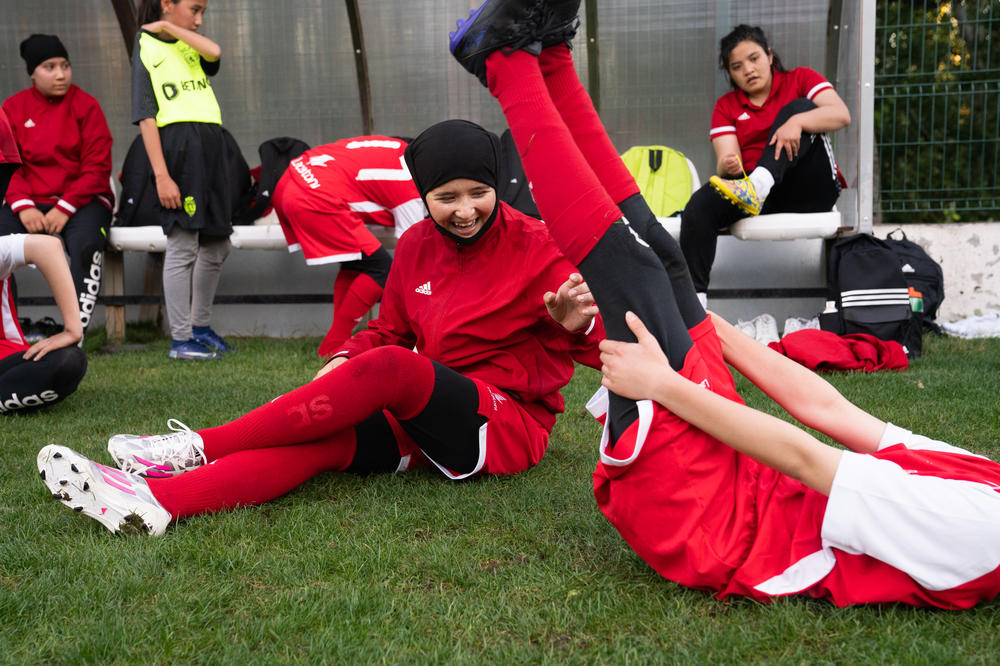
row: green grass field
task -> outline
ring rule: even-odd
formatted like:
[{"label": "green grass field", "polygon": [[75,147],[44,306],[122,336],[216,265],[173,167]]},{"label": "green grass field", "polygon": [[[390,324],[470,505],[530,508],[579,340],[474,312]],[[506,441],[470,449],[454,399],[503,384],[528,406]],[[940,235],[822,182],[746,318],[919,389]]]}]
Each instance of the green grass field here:
[{"label": "green grass field", "polygon": [[[195,428],[223,423],[309,379],[316,369],[315,340],[238,339],[238,353],[216,363],[173,362],[166,358],[167,342],[147,333],[148,350],[102,354],[99,335],[88,341],[91,368],[78,393],[44,413],[0,418],[0,663],[674,663],[678,662],[881,663],[997,663],[1000,644],[1000,602],[960,613],[895,606],[839,609],[821,601],[787,598],[768,606],[744,600],[722,602],[665,581],[634,555],[596,508],[590,488],[600,428],[582,409],[598,382],[598,373],[582,367],[565,393],[569,407],[557,425],[545,460],[520,476],[453,483],[428,470],[393,476],[326,475],[267,505],[186,520],[159,538],[117,537],[50,499],[34,468],[37,449],[50,442],[64,443],[107,463],[106,437],[117,432],[159,433],[172,416]],[[1000,341],[965,341],[927,337],[924,356],[905,372],[829,377],[848,397],[890,421],[994,457],[1000,456]],[[742,383],[749,404],[764,408],[764,398]]]}]

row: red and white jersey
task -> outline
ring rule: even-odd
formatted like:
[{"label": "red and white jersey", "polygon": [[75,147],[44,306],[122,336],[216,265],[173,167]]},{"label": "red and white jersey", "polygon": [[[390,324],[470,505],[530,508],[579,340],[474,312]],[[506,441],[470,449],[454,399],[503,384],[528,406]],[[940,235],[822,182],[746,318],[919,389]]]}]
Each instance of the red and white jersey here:
[{"label": "red and white jersey", "polygon": [[384,136],[362,136],[316,147],[293,159],[286,174],[290,173],[294,182],[318,200],[325,200],[336,206],[344,202],[361,217],[364,223],[394,226],[397,239],[409,227],[426,217],[426,210],[404,161],[403,154],[407,144],[402,140]]},{"label": "red and white jersey", "polygon": [[27,234],[16,234],[0,237],[0,359],[16,352],[27,350],[29,346],[26,343],[18,321],[9,279],[14,270],[25,265],[24,245]]},{"label": "red and white jersey", "polygon": [[15,136],[5,111],[0,106],[0,164],[21,164],[21,160]]},{"label": "red and white jersey", "polygon": [[745,171],[749,173],[756,165],[761,154],[768,141],[771,128],[780,110],[791,101],[802,98],[813,100],[818,93],[834,87],[826,79],[814,70],[801,66],[786,72],[774,71],[771,93],[761,106],[755,106],[741,89],[731,90],[717,100],[712,116],[710,138],[714,139],[729,134],[735,135],[739,143]]},{"label": "red and white jersey", "polygon": [[47,98],[32,87],[15,94],[5,100],[3,106],[20,147],[22,166],[12,177],[5,198],[15,213],[40,204],[54,204],[71,216],[80,208],[96,200],[111,210],[115,199],[110,187],[112,139],[105,117],[97,100],[73,84],[62,98]]},{"label": "red and white jersey", "polygon": [[468,377],[495,386],[520,401],[539,423],[549,431],[565,405],[559,391],[572,377],[575,361],[600,368],[598,344],[605,334],[598,318],[590,330],[571,334],[549,317],[542,299],[545,291],[554,291],[577,269],[564,258],[549,234],[545,224],[500,202],[500,210],[492,226],[473,245],[461,245],[441,234],[430,218],[414,226],[399,241],[382,299],[378,318],[346,342],[341,352],[354,356],[375,347],[392,344],[416,349],[419,353]]}]

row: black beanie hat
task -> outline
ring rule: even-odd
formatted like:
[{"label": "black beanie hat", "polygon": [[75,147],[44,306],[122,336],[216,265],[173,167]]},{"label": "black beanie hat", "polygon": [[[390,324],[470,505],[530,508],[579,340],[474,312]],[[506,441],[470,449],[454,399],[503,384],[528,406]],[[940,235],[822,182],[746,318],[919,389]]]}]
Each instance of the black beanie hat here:
[{"label": "black beanie hat", "polygon": [[57,57],[70,58],[64,46],[56,35],[33,34],[20,43],[20,55],[25,60],[27,67],[27,72],[30,76],[40,63],[51,58]]},{"label": "black beanie hat", "polygon": [[[453,119],[437,123],[424,131],[409,143],[404,153],[404,158],[418,192],[426,205],[426,196],[432,190],[454,179],[467,178],[497,188],[501,162],[501,143],[497,135],[468,120]],[[438,224],[437,228],[441,233],[463,245],[470,245],[480,238],[493,224],[499,209],[499,200],[483,228],[473,238],[463,238],[453,235]]]}]

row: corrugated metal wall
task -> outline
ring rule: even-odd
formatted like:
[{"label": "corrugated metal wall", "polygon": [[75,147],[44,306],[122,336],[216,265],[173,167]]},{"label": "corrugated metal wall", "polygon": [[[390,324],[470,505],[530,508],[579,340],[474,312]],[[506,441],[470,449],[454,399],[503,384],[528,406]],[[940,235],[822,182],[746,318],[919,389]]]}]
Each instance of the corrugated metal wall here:
[{"label": "corrugated metal wall", "polygon": [[[710,1],[600,0],[597,15],[601,112],[614,142],[621,151],[635,144],[660,143],[675,147],[693,159],[703,175],[714,163],[707,132],[714,99],[728,87],[716,65],[718,38],[739,22],[764,25],[786,65],[807,65],[834,77],[835,66],[826,66],[829,2]],[[223,67],[213,82],[222,107],[224,123],[241,144],[249,162],[255,165],[257,145],[270,137],[291,134],[314,145],[363,132],[354,57],[345,3],[335,0],[297,0],[279,3],[254,0],[210,0],[202,31],[223,47]],[[361,0],[360,7],[369,67],[376,132],[412,136],[434,122],[449,117],[465,117],[498,131],[504,127],[499,108],[484,88],[453,61],[447,50],[448,30],[475,4],[464,0]],[[30,84],[17,50],[20,40],[34,31],[58,34],[69,50],[74,67],[74,81],[101,101],[116,141],[115,162],[117,168],[137,130],[129,122],[129,61],[110,0],[3,0],[4,20],[0,27],[0,95],[6,96]],[[579,71],[586,80],[589,57],[582,29],[575,50]]]}]

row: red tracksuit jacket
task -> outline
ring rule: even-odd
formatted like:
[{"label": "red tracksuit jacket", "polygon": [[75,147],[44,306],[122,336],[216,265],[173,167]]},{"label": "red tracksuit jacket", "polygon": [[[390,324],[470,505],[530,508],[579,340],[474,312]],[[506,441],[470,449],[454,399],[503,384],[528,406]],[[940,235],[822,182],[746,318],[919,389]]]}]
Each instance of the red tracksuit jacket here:
[{"label": "red tracksuit jacket", "polygon": [[493,226],[474,245],[462,246],[442,235],[429,218],[417,223],[400,237],[382,298],[379,317],[345,344],[343,350],[352,356],[381,345],[394,344],[412,349],[470,378],[479,379],[517,397],[537,421],[550,431],[565,404],[559,390],[569,381],[574,370],[574,359],[598,369],[600,365],[597,343],[605,336],[599,320],[587,333],[569,333],[548,316],[542,297],[546,291],[555,291],[576,268],[561,255],[543,223],[520,213],[503,202]]},{"label": "red tracksuit jacket", "polygon": [[110,210],[115,199],[110,186],[112,138],[104,115],[96,99],[72,84],[64,97],[47,98],[32,87],[9,97],[3,105],[20,148],[23,165],[12,177],[5,197],[14,212],[41,204],[56,204],[69,216],[96,198]]}]

